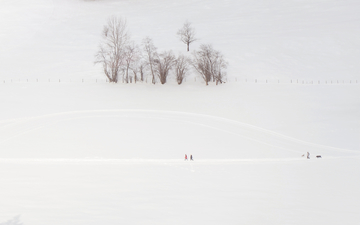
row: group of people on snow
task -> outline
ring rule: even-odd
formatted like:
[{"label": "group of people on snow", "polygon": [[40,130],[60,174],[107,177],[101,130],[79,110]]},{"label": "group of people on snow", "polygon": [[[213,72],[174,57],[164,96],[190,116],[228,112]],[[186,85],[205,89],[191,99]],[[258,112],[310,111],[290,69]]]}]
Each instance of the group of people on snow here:
[{"label": "group of people on snow", "polygon": [[[190,160],[193,161],[193,157],[194,156],[190,155]],[[185,156],[185,160],[188,160],[188,157],[186,153]]]},{"label": "group of people on snow", "polygon": [[[308,151],[306,155],[307,157],[307,159],[310,159],[310,153]],[[305,155],[304,153],[302,156],[303,158]]]},{"label": "group of people on snow", "polygon": [[[310,154],[308,151],[306,155],[307,157],[307,159],[310,159]],[[316,158],[322,158],[322,156],[320,155],[316,155]],[[305,155],[304,153],[302,156],[303,158]]]}]

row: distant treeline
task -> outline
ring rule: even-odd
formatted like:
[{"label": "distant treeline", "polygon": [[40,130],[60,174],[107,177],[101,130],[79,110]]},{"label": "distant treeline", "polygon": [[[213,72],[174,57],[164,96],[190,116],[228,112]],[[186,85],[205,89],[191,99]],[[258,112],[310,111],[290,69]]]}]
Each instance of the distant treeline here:
[{"label": "distant treeline", "polygon": [[[174,75],[179,86],[189,74],[192,68],[205,82],[207,86],[209,82],[223,83],[226,75],[225,71],[228,64],[221,52],[216,50],[209,44],[202,44],[199,49],[192,52],[191,56],[187,56],[182,54],[175,55],[171,50],[168,51],[158,52],[151,38],[149,37],[144,38],[140,46],[136,44],[132,41],[128,32],[126,20],[114,16],[109,19],[102,32],[102,41],[96,54],[95,64],[101,64],[105,75],[110,82],[116,83],[120,81],[128,83],[144,82],[146,76],[150,76],[153,84],[158,82],[165,84],[169,76]],[[196,41],[194,28],[192,28],[190,22],[185,22],[183,26],[177,33],[181,41],[186,44],[188,52],[192,42]]]}]

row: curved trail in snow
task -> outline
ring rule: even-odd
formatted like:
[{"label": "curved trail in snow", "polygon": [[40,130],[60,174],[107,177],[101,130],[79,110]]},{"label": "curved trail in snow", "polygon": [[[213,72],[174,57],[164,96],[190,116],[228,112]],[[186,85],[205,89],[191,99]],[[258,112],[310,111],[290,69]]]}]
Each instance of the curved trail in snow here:
[{"label": "curved trail in snow", "polygon": [[245,139],[262,145],[298,154],[302,154],[307,151],[322,153],[332,151],[332,152],[358,154],[358,151],[338,148],[311,143],[304,141],[248,124],[220,117],[208,115],[184,112],[172,111],[150,110],[114,109],[110,110],[97,110],[75,111],[55,113],[39,116],[0,121],[0,145],[9,141],[26,135],[30,133],[53,125],[64,121],[85,119],[92,118],[103,118],[110,117],[124,119],[135,118],[142,118],[146,120],[163,120],[174,121],[178,123],[185,123],[191,125],[199,126],[211,129],[215,132],[224,133],[235,136],[241,139]]},{"label": "curved trail in snow", "polygon": [[314,160],[319,161],[336,160],[344,158],[353,158],[360,159],[359,155],[354,157],[329,157],[325,159],[319,159],[309,160],[302,158],[284,158],[262,159],[203,159],[192,161],[185,161],[181,159],[20,159],[22,158],[16,159],[0,159],[0,163],[17,164],[69,164],[80,165],[84,164],[109,165],[144,165],[148,164],[157,165],[201,165],[224,164],[261,163],[295,162],[314,161]]}]

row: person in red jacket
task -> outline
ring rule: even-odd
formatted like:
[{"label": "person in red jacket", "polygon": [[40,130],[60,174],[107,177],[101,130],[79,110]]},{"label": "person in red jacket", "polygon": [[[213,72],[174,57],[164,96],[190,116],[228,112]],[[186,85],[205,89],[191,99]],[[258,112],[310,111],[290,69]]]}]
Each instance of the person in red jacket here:
[{"label": "person in red jacket", "polygon": [[188,160],[186,153],[185,155],[185,160]]}]

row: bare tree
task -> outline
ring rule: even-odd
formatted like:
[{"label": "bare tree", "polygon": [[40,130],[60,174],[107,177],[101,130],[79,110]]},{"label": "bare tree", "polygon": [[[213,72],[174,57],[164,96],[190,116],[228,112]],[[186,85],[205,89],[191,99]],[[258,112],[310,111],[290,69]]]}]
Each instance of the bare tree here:
[{"label": "bare tree", "polygon": [[225,70],[226,69],[228,64],[225,60],[222,54],[218,51],[214,50],[212,46],[210,45],[201,45],[199,51],[195,51],[193,54],[194,59],[193,60],[193,66],[195,69],[201,76],[204,80],[207,86],[211,79],[217,83],[215,84],[222,83],[223,83],[223,79],[225,75],[226,75]]},{"label": "bare tree", "polygon": [[163,51],[158,57],[158,58],[153,61],[156,63],[156,72],[160,80],[161,84],[165,84],[167,80],[168,75],[170,70],[174,64],[175,60],[175,57],[171,51]]},{"label": "bare tree", "polygon": [[181,54],[180,54],[175,61],[175,65],[174,63],[176,78],[177,82],[179,85],[182,84],[182,83],[188,72],[190,63],[191,61],[189,58]]},{"label": "bare tree", "polygon": [[120,18],[113,16],[108,19],[107,25],[104,26],[102,37],[103,39],[99,47],[99,50],[95,56],[96,57],[95,64],[100,63],[103,65],[104,72],[106,76],[109,80],[111,82],[117,83],[119,74],[123,65],[125,56],[124,51],[129,39],[129,34],[128,36],[126,21]]},{"label": "bare tree", "polygon": [[211,52],[205,45],[201,45],[201,46],[199,51],[194,51],[193,54],[193,66],[195,69],[201,76],[204,80],[207,86],[209,81],[210,83],[212,77],[209,59],[211,60]]},{"label": "bare tree", "polygon": [[134,82],[140,81],[143,82],[144,80],[145,64],[142,60],[137,60],[136,62],[135,60],[133,64],[132,62],[131,69],[132,70],[134,77]]},{"label": "bare tree", "polygon": [[192,42],[196,41],[195,36],[195,32],[194,28],[191,27],[191,23],[187,21],[186,21],[183,26],[177,33],[181,41],[187,45],[187,51],[189,51],[189,46]]},{"label": "bare tree", "polygon": [[125,66],[125,70],[124,75],[125,73],[125,77],[124,81],[127,83],[129,83],[129,69],[131,69],[132,65],[133,64],[137,61],[139,60],[140,55],[140,51],[138,47],[133,42],[125,46],[124,55]]},{"label": "bare tree", "polygon": [[224,81],[224,79],[226,75],[226,73],[225,69],[227,68],[228,64],[228,63],[224,58],[222,54],[218,51],[214,51],[213,59],[214,57],[212,70],[213,76],[213,81],[217,82],[216,83],[216,84],[225,82]]},{"label": "bare tree", "polygon": [[154,61],[158,56],[156,55],[158,55],[156,50],[157,50],[153,43],[152,39],[150,37],[146,37],[143,41],[143,47],[145,52],[147,65],[151,68],[150,69],[152,77],[152,83],[154,84],[156,83],[156,79],[154,69]]}]

